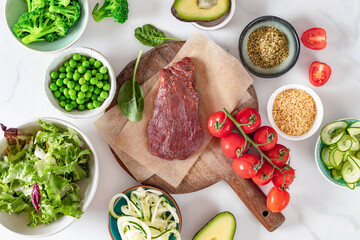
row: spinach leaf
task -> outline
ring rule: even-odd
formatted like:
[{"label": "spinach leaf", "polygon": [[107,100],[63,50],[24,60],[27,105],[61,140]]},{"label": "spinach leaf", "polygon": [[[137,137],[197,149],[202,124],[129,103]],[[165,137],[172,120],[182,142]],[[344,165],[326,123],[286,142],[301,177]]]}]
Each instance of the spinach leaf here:
[{"label": "spinach leaf", "polygon": [[167,40],[183,41],[181,39],[175,38],[167,38],[163,32],[152,25],[148,24],[147,24],[137,28],[135,30],[135,36],[143,45],[155,47],[163,43]]},{"label": "spinach leaf", "polygon": [[142,114],[144,107],[144,98],[142,90],[140,85],[135,79],[136,73],[138,66],[143,50],[140,50],[136,63],[133,75],[133,78],[125,82],[121,87],[118,96],[118,105],[122,113],[131,121],[136,122],[142,120]]}]

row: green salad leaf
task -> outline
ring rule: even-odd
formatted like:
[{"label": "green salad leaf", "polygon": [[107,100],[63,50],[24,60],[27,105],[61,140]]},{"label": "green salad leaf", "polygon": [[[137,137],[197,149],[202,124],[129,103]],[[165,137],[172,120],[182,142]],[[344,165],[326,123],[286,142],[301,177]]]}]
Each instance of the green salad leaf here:
[{"label": "green salad leaf", "polygon": [[83,144],[76,131],[70,128],[63,129],[51,123],[39,120],[40,128],[35,135],[22,133],[18,129],[10,128],[1,125],[8,143],[4,155],[0,159],[0,211],[11,214],[12,213],[18,214],[24,212],[28,212],[29,226],[34,227],[40,224],[47,224],[57,220],[60,216],[67,215],[77,218],[81,217],[82,213],[80,204],[79,187],[75,182],[88,177],[88,156],[92,154],[90,150],[83,147]]},{"label": "green salad leaf", "polygon": [[176,38],[166,38],[165,33],[158,29],[154,26],[150,24],[146,24],[141,27],[136,28],[134,34],[135,36],[143,45],[155,47],[163,43],[168,40],[181,41],[183,40]]}]

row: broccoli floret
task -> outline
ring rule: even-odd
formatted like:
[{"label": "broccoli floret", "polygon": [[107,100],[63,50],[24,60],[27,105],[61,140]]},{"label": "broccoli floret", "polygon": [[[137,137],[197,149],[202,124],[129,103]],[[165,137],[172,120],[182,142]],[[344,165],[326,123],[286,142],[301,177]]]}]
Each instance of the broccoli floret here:
[{"label": "broccoli floret", "polygon": [[46,4],[46,0],[26,0],[28,9],[28,12],[30,12],[34,10],[39,9],[45,8]]},{"label": "broccoli floret", "polygon": [[80,17],[81,13],[81,8],[79,3],[75,0],[71,1],[67,6],[59,5],[59,2],[64,2],[64,0],[61,1],[57,0],[51,0],[49,10],[49,12],[54,13],[56,13],[60,15],[67,25],[69,27],[71,27],[77,23]]},{"label": "broccoli floret", "polygon": [[51,2],[56,5],[68,6],[70,4],[71,0],[55,0]]},{"label": "broccoli floret", "polygon": [[54,14],[47,12],[44,10],[36,10],[28,13],[25,13],[20,17],[18,21],[13,27],[13,31],[16,36],[22,38],[22,42],[26,44],[33,43],[31,42],[50,40],[55,40],[54,35],[46,36],[50,34],[55,34],[60,37],[66,35],[68,28],[66,24],[59,15]]},{"label": "broccoli floret", "polygon": [[127,0],[105,0],[104,4],[103,5],[100,9],[98,9],[99,3],[96,4],[93,10],[92,14],[95,21],[98,22],[107,17],[112,17],[116,20],[114,22],[123,23],[128,19],[129,8],[128,10],[128,4]]}]

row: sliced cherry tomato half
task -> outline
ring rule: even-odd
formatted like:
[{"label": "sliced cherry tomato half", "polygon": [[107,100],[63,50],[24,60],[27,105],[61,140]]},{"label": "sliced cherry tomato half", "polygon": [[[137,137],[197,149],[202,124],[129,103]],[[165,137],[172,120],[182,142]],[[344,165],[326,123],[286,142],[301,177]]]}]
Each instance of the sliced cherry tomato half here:
[{"label": "sliced cherry tomato half", "polygon": [[320,50],[325,48],[327,44],[326,39],[327,39],[326,32],[324,29],[320,28],[312,28],[310,29],[309,29],[302,34],[301,40],[304,45],[309,48],[315,50]]},{"label": "sliced cherry tomato half", "polygon": [[258,158],[255,155],[247,153],[240,157],[233,160],[232,165],[232,167],[236,173],[240,176],[244,178],[251,178],[255,176],[257,174],[256,169],[256,164],[257,166],[260,162]]},{"label": "sliced cherry tomato half", "polygon": [[264,151],[268,151],[272,149],[277,143],[278,139],[276,131],[271,127],[267,126],[263,126],[256,130],[256,131],[253,137],[253,141],[257,144],[260,149]]},{"label": "sliced cherry tomato half", "polygon": [[254,177],[252,177],[253,182],[258,185],[264,185],[268,184],[271,180],[273,176],[273,167],[269,164],[265,162],[264,162],[261,168],[259,169]]},{"label": "sliced cherry tomato half", "polygon": [[242,108],[237,114],[235,118],[238,123],[243,124],[248,124],[241,126],[241,127],[245,133],[250,134],[248,133],[253,133],[254,131],[258,129],[261,124],[261,119],[260,115],[256,109],[252,108]]},{"label": "sliced cherry tomato half", "polygon": [[309,70],[309,77],[311,84],[317,87],[322,86],[327,82],[330,77],[331,73],[331,69],[330,66],[324,63],[315,61],[315,62],[312,63]]},{"label": "sliced cherry tomato half", "polygon": [[232,131],[233,127],[233,121],[232,123],[231,119],[227,118],[224,112],[222,110],[211,115],[208,120],[208,129],[210,133],[214,136],[219,138],[223,137],[227,135]]},{"label": "sliced cherry tomato half", "polygon": [[[286,176],[284,176],[279,170],[275,170],[274,175],[272,179],[272,181],[275,187],[282,188],[286,188],[290,186],[290,185],[293,181],[295,176],[295,172],[293,168],[287,165],[282,169],[282,170],[284,174],[288,175]],[[284,183],[284,187],[283,185]]]},{"label": "sliced cherry tomato half", "polygon": [[270,191],[267,196],[267,208],[272,212],[280,212],[287,207],[288,204],[290,200],[290,194],[285,190],[281,190],[275,187],[273,187]]},{"label": "sliced cherry tomato half", "polygon": [[280,144],[276,144],[275,147],[268,151],[264,152],[264,154],[272,160],[272,163],[279,167],[283,167],[285,165],[289,158],[289,149],[284,146]]},{"label": "sliced cherry tomato half", "polygon": [[228,157],[233,159],[242,156],[245,152],[247,150],[246,141],[244,137],[238,134],[235,133],[231,133],[221,139],[221,148],[224,154]]}]

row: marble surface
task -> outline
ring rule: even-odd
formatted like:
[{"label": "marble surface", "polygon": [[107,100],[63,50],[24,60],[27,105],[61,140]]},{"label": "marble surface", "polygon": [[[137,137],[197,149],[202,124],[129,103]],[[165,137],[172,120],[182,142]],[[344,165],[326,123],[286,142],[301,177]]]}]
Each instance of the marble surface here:
[{"label": "marble surface", "polygon": [[[263,124],[269,124],[266,113],[266,103],[272,92],[280,86],[291,83],[305,84],[315,90],[323,101],[325,113],[323,125],[327,122],[346,117],[360,118],[359,90],[360,64],[359,56],[360,50],[360,2],[356,0],[308,0],[296,1],[274,0],[237,0],[236,12],[230,23],[218,31],[203,32],[238,59],[238,38],[244,26],[257,17],[264,15],[274,15],[284,18],[293,24],[299,34],[312,27],[322,27],[327,30],[328,46],[323,51],[313,51],[302,46],[299,61],[291,71],[276,79],[260,79],[254,76],[254,84],[258,95]],[[214,215],[222,211],[231,211],[237,220],[236,240],[241,239],[257,240],[262,239],[352,240],[360,239],[360,207],[358,190],[352,191],[334,186],[326,181],[319,172],[314,161],[314,147],[319,131],[315,135],[305,141],[291,142],[280,137],[279,142],[291,148],[292,165],[296,170],[296,179],[290,188],[291,202],[283,212],[286,218],[285,222],[276,232],[270,233],[257,221],[227,184],[223,181],[199,192],[174,196],[181,209],[183,217],[182,239],[188,240]],[[107,207],[110,196],[138,184],[118,164],[93,124],[98,117],[80,120],[66,118],[52,108],[46,99],[43,89],[44,74],[47,65],[54,55],[38,53],[25,48],[15,41],[4,24],[4,12],[5,0],[1,0],[0,5],[1,18],[0,26],[0,122],[10,126],[16,126],[26,120],[44,116],[61,118],[70,121],[86,132],[93,142],[100,157],[100,178],[98,190],[90,206],[80,220],[76,220],[70,227],[55,235],[44,239],[110,239],[107,227]],[[144,24],[150,23],[165,31],[167,35],[187,39],[195,29],[193,25],[178,21],[170,14],[171,0],[129,0],[130,18],[124,25],[114,23],[112,19],[106,19],[97,24],[90,17],[87,29],[75,46],[83,46],[95,48],[108,57],[116,73],[120,72],[129,61],[136,58],[139,48],[150,49],[141,45],[133,36],[133,29]],[[315,88],[308,81],[308,68],[313,61],[323,61],[330,65],[333,71],[330,80],[324,87]],[[24,239],[0,226],[0,238],[8,240]],[[270,189],[271,185],[262,188],[266,194]],[[91,10],[97,1],[89,1]]]}]

